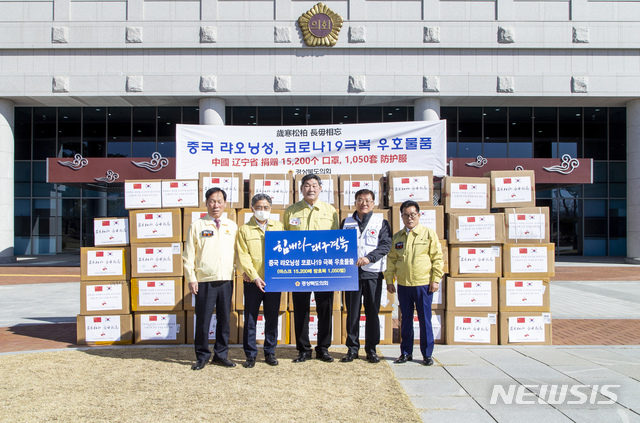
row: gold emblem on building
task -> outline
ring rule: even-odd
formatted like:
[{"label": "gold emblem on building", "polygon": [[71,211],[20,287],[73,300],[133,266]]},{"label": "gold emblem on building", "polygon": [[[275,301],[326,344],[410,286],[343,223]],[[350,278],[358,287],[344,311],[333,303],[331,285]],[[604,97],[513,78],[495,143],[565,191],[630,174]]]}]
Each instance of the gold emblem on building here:
[{"label": "gold emblem on building", "polygon": [[339,32],[343,24],[343,18],[334,12],[328,7],[322,3],[318,3],[312,8],[300,16],[298,20],[298,24],[301,30],[306,45],[310,47],[321,46],[332,47],[337,43]]}]

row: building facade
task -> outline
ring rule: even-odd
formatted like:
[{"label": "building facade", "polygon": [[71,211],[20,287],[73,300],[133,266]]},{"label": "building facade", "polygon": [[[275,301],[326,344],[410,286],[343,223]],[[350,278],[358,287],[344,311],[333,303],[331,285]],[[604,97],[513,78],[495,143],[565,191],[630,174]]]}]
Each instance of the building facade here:
[{"label": "building facade", "polygon": [[628,165],[640,157],[640,57],[640,1],[535,1],[347,0],[325,4],[344,20],[334,47],[307,47],[297,20],[317,3],[291,0],[113,1],[51,1],[0,2],[0,26],[5,36],[0,52],[0,183],[3,195],[0,201],[0,256],[76,252],[81,246],[92,245],[92,218],[123,213],[122,192],[93,190],[86,187],[46,184],[46,157],[149,157],[155,150],[167,157],[175,155],[175,123],[251,125],[315,124],[447,119],[449,157],[556,158],[568,153],[572,158],[594,158],[594,184],[539,190],[537,203],[552,208],[552,234],[559,254],[640,256],[640,198],[632,192],[640,178],[640,170]]}]

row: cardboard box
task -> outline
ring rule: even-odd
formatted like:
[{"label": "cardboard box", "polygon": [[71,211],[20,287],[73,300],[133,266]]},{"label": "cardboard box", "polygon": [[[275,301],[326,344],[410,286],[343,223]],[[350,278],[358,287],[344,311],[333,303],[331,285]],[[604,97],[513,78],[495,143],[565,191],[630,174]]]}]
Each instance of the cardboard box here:
[{"label": "cardboard box", "polygon": [[[372,211],[374,215],[379,215],[384,219],[388,221],[391,227],[391,223],[389,219],[390,217],[390,210],[388,209],[374,209]],[[352,216],[355,211],[356,210],[339,210],[339,217],[341,222],[348,217]],[[389,235],[393,236],[393,233]]]},{"label": "cardboard box", "polygon": [[77,345],[120,345],[133,343],[133,324],[132,315],[128,314],[122,315],[95,315],[91,316],[77,315]]},{"label": "cardboard box", "polygon": [[172,243],[154,243],[132,244],[131,249],[131,275],[135,278],[153,278],[179,276],[183,276],[182,245],[181,241]]},{"label": "cardboard box", "polygon": [[138,312],[134,313],[134,324],[135,344],[184,344],[186,340],[185,311],[174,311],[172,312]]},{"label": "cardboard box", "polygon": [[111,246],[109,247],[122,246],[128,246],[130,242],[129,237],[129,220],[125,216],[120,218],[94,218],[94,245],[97,247]]},{"label": "cardboard box", "polygon": [[499,278],[499,312],[550,312],[550,283],[549,279],[527,279]]},{"label": "cardboard box", "polygon": [[294,203],[294,189],[292,177],[287,174],[250,174],[249,191],[249,203],[253,196],[260,193],[269,195],[272,200],[272,209],[285,209]]},{"label": "cardboard box", "polygon": [[[444,206],[420,206],[420,224],[434,230],[438,236],[439,239],[445,239],[445,231]],[[392,206],[390,215],[393,235],[404,228],[404,223],[401,217],[400,206]]]},{"label": "cardboard box", "polygon": [[[194,344],[195,328],[195,311],[186,311],[186,344]],[[239,316],[237,312],[233,311],[230,314],[230,327],[229,344],[232,345],[241,343],[238,336],[239,332],[238,327],[238,320]],[[217,323],[217,318],[214,310],[210,323],[209,336],[210,345],[216,338],[215,330]]]},{"label": "cardboard box", "polygon": [[227,195],[227,208],[242,208],[244,205],[244,178],[242,172],[220,172],[216,173],[208,172],[201,172],[198,174],[199,184],[199,208],[206,208],[206,199],[205,195],[209,188],[220,187]]},{"label": "cardboard box", "polygon": [[476,213],[481,212],[488,213],[490,210],[490,178],[466,177],[446,177],[443,179],[442,194],[442,200],[445,207],[445,213],[466,213],[471,212]]},{"label": "cardboard box", "polygon": [[444,266],[443,270],[444,274],[449,273],[449,252],[448,241],[446,240],[442,240],[441,238],[440,242],[443,256]]},{"label": "cardboard box", "polygon": [[375,194],[374,208],[382,208],[384,205],[383,195],[384,191],[382,174],[350,174],[348,175],[340,175],[339,183],[340,191],[340,209],[355,210],[355,194],[362,189],[369,189]]},{"label": "cardboard box", "polygon": [[129,218],[131,225],[130,238],[132,244],[136,244],[152,242],[182,242],[182,232],[181,211],[178,207],[173,209],[153,210],[131,210]]},{"label": "cardboard box", "polygon": [[[183,292],[184,296],[183,297],[183,309],[187,311],[195,310],[195,296],[190,293],[189,287],[189,283],[182,276]],[[236,310],[235,291],[233,291],[231,298],[231,310]],[[235,290],[235,285],[233,289]]]},{"label": "cardboard box", "polygon": [[[379,345],[389,345],[393,343],[393,320],[392,313],[389,311],[378,313],[379,318],[380,334],[380,340]],[[366,317],[363,312],[360,316],[359,340],[361,344],[364,344],[366,331],[365,332],[366,322]],[[345,310],[342,314],[342,328],[341,343],[345,345],[347,338],[347,330],[346,325],[347,313]]]},{"label": "cardboard box", "polygon": [[457,214],[448,214],[448,223],[447,238],[450,244],[470,243],[475,244],[495,244],[504,242],[504,214],[500,213],[477,213],[471,214],[463,213]]},{"label": "cardboard box", "polygon": [[552,345],[552,326],[551,313],[547,312],[538,312],[527,311],[523,312],[499,312],[500,328],[500,345]]},{"label": "cardboard box", "polygon": [[498,278],[459,278],[447,277],[447,281],[446,310],[465,312],[469,311],[476,312],[498,312]]},{"label": "cardboard box", "polygon": [[82,247],[80,259],[81,269],[81,281],[99,280],[102,281],[125,280],[130,279],[130,264],[129,257],[130,247]]},{"label": "cardboard box", "polygon": [[504,277],[511,278],[542,278],[553,277],[555,274],[555,244],[551,243],[547,244],[522,243],[516,244],[504,244],[504,267],[503,271]]},{"label": "cardboard box", "polygon": [[[379,312],[393,311],[396,298],[396,294],[389,293],[387,290],[387,286],[385,280],[382,281],[381,300]],[[345,306],[343,307],[346,312],[346,301],[345,296],[346,292],[342,292],[342,302]],[[364,303],[361,307],[361,312],[364,312]]]},{"label": "cardboard box", "polygon": [[488,173],[491,180],[491,208],[514,207],[535,207],[535,170],[527,170],[517,171],[492,171]]},{"label": "cardboard box", "polygon": [[502,249],[501,245],[479,245],[459,244],[449,246],[449,272],[451,277],[484,277],[498,277],[502,276]]},{"label": "cardboard box", "polygon": [[[340,291],[334,291],[333,304],[333,308],[332,306],[333,311],[341,311],[341,296]],[[310,310],[314,312],[316,308],[315,297],[314,292],[311,292],[310,303]],[[294,311],[294,306],[291,291],[288,294],[288,307],[289,311]]]},{"label": "cardboard box", "polygon": [[161,180],[126,180],[124,185],[125,203],[125,209],[143,209],[162,208],[162,191]]},{"label": "cardboard box", "polygon": [[80,284],[80,314],[85,315],[124,315],[130,313],[130,294],[129,281],[82,281]]},{"label": "cardboard box", "polygon": [[[250,209],[242,209],[237,211],[237,218],[236,222],[239,227],[249,222],[253,214],[252,210]],[[284,210],[281,209],[277,210],[272,208],[270,215],[270,219],[276,221],[283,222]]]},{"label": "cardboard box", "polygon": [[[277,345],[288,344],[289,342],[287,327],[287,316],[285,311],[279,313],[278,318],[278,326]],[[263,314],[259,314],[256,324],[256,345],[263,345],[265,340],[265,322]],[[242,344],[244,341],[244,311],[238,311],[238,343]]]},{"label": "cardboard box", "polygon": [[183,277],[175,277],[173,278],[143,279],[132,278],[131,283],[131,311],[177,311],[183,309]]},{"label": "cardboard box", "polygon": [[[186,241],[190,225],[196,220],[200,219],[208,214],[206,207],[204,208],[187,208],[183,209],[183,220],[182,241]],[[236,209],[225,209],[222,214],[222,217],[227,218],[235,222],[236,222]]]},{"label": "cardboard box", "polygon": [[[322,180],[322,188],[319,199],[333,206],[337,209],[339,208],[339,194],[338,175],[332,174],[316,174]],[[294,189],[295,195],[294,202],[301,201],[303,197],[300,190],[301,186],[301,180],[306,175],[300,174],[296,174],[294,178]]]},{"label": "cardboard box", "polygon": [[532,207],[530,208],[504,208],[505,239],[504,243],[516,243],[520,242],[531,243],[550,243],[550,220],[548,207]]},{"label": "cardboard box", "polygon": [[[240,277],[236,277],[234,289],[235,305],[235,309],[239,311],[243,311],[245,309],[244,304],[244,282],[242,276],[238,276]],[[287,310],[287,301],[288,297],[287,293],[281,293],[279,312],[283,312]],[[259,310],[263,312],[263,306],[261,303]]]},{"label": "cardboard box", "polygon": [[[333,311],[332,316],[332,336],[331,345],[337,345],[341,343],[342,329],[342,320],[340,311]],[[318,319],[316,312],[310,312],[309,321],[309,337],[311,345],[317,345],[318,323],[317,319]],[[290,342],[295,345],[295,329],[294,312],[289,312],[290,320]]]},{"label": "cardboard box", "polygon": [[498,345],[498,336],[497,313],[477,312],[454,312],[446,310],[445,315],[445,322],[446,326],[445,333],[445,343],[448,345]]},{"label": "cardboard box", "polygon": [[[434,344],[444,344],[445,342],[445,310],[438,309],[434,310],[432,306],[432,316],[431,321],[434,338]],[[420,332],[419,319],[416,312],[414,314],[413,321],[414,341],[414,345],[420,345]],[[401,314],[399,316],[399,334],[401,334],[402,327]]]},{"label": "cardboard box", "polygon": [[187,180],[163,179],[161,183],[162,195],[162,207],[166,208],[179,207],[177,208],[194,207],[199,207],[199,184],[197,179]]},{"label": "cardboard box", "polygon": [[399,205],[408,200],[417,201],[420,205],[433,206],[433,172],[429,170],[416,170],[412,171],[389,171],[387,176],[388,192],[388,206]]}]

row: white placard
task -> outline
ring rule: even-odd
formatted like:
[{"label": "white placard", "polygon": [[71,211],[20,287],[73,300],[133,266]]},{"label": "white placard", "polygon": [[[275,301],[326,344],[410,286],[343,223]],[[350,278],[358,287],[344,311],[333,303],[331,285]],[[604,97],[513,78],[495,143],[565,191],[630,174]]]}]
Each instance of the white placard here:
[{"label": "white placard", "polygon": [[545,228],[546,223],[545,218],[545,214],[539,213],[541,214],[507,214],[509,227],[508,238],[513,239],[544,239],[546,231]]},{"label": "white placard", "polygon": [[155,314],[151,315],[143,314],[140,317],[140,340],[176,340],[178,331],[177,318],[176,314]]},{"label": "white placard", "polygon": [[87,250],[87,276],[125,276],[123,250]]},{"label": "white placard", "polygon": [[149,181],[147,182],[125,182],[125,209],[138,208],[162,208],[162,190],[161,181]]},{"label": "white placard", "polygon": [[455,281],[455,307],[492,307],[492,285],[491,281],[477,281]]},{"label": "white placard", "polygon": [[138,239],[145,239],[168,238],[173,237],[173,227],[172,212],[167,212],[157,211],[159,212],[138,213],[134,213],[135,219],[135,225],[133,229],[136,231],[136,235]]},{"label": "white placard", "polygon": [[115,218],[113,219],[94,219],[94,245],[98,247],[101,246],[116,245],[129,244],[129,237],[128,218]]},{"label": "white placard", "polygon": [[460,209],[486,209],[488,205],[488,185],[485,183],[450,183],[451,191],[449,198],[451,208]]},{"label": "white placard", "polygon": [[[209,328],[208,335],[208,339],[211,340],[215,340],[216,338],[217,317],[215,313],[214,313],[211,318]],[[195,339],[196,320],[196,316],[194,313],[193,324],[193,331],[194,337]],[[194,303],[191,305],[195,306],[195,296],[191,296],[193,297],[192,303]]]},{"label": "white placard", "polygon": [[119,310],[123,308],[122,284],[106,284],[102,285],[86,285],[86,307],[87,311]]},{"label": "white placard", "polygon": [[[245,224],[248,223],[253,216],[253,212],[246,212],[244,216],[244,222]],[[270,215],[269,219],[275,221],[280,221],[280,215],[277,213],[270,213]]]},{"label": "white placard", "polygon": [[167,280],[138,280],[138,306],[175,306],[175,281],[171,279]]},{"label": "white placard", "polygon": [[510,248],[511,272],[514,273],[544,273],[548,272],[547,247],[543,246],[537,247],[516,247],[518,246]]},{"label": "white placard", "polygon": [[168,273],[173,272],[174,248],[166,246],[168,247],[141,247],[137,248],[137,269],[138,273]]},{"label": "white placard", "polygon": [[199,207],[198,194],[198,180],[182,180],[180,181],[162,181],[162,208],[175,207]]},{"label": "white placard", "polygon": [[[424,226],[433,230],[437,232],[437,221],[436,216],[437,214],[435,209],[431,209],[427,210],[420,210],[420,219],[419,221],[420,225]],[[400,211],[398,215],[399,216],[400,228],[401,230],[405,227],[403,222]]]},{"label": "white placard", "polygon": [[499,177],[495,178],[495,199],[497,203],[504,203],[527,202],[532,201],[533,190],[532,189],[530,176],[517,176],[515,177]]},{"label": "white placard", "polygon": [[495,216],[491,215],[481,215],[477,216],[458,216],[458,228],[456,234],[457,240],[461,242],[480,241],[495,241],[496,227],[495,220]]},{"label": "white placard", "polygon": [[288,179],[282,180],[271,180],[255,179],[255,183],[254,192],[268,195],[271,197],[273,205],[289,205],[290,195],[290,182]]},{"label": "white placard", "polygon": [[492,248],[488,247],[479,247],[475,248],[459,248],[459,273],[496,273],[496,257]]},{"label": "white placard", "polygon": [[521,342],[545,342],[545,326],[542,316],[521,316],[519,317],[509,317],[508,322],[508,334],[510,343]]},{"label": "white placard", "polygon": [[117,315],[113,316],[85,316],[85,338],[87,342],[116,342],[121,340],[121,323],[120,316]]},{"label": "white placard", "polygon": [[[316,341],[317,343],[318,329],[318,317],[310,314],[309,319],[309,337],[310,341]],[[334,339],[334,329],[332,324],[331,327],[331,339]]]},{"label": "white placard", "polygon": [[543,306],[544,300],[545,287],[542,280],[506,280],[506,306]]},{"label": "white placard", "polygon": [[491,343],[491,325],[488,317],[476,317],[454,316],[454,342],[486,343]]},{"label": "white placard", "polygon": [[228,206],[232,208],[240,201],[239,196],[239,184],[244,183],[240,173],[233,176],[228,176],[224,177],[216,176],[211,177],[207,176],[202,179],[202,202],[206,203],[206,192],[211,188],[218,187],[227,193],[227,200]]},{"label": "white placard", "polygon": [[[257,317],[256,326],[256,340],[265,341],[265,333],[266,321],[263,314],[259,314]],[[282,313],[278,317],[277,338],[278,342],[282,340]]]},{"label": "white placard", "polygon": [[425,176],[414,176],[410,177],[393,177],[393,199],[395,203],[400,203],[409,200],[419,202],[427,202],[431,203],[433,200],[429,184],[429,177]]},{"label": "white placard", "polygon": [[355,194],[362,189],[367,189],[373,192],[375,197],[374,203],[375,207],[379,205],[380,194],[379,185],[380,187],[379,180],[374,178],[365,180],[357,179],[346,179],[346,175],[342,181],[343,186],[342,195],[342,205],[351,205],[355,204]]}]

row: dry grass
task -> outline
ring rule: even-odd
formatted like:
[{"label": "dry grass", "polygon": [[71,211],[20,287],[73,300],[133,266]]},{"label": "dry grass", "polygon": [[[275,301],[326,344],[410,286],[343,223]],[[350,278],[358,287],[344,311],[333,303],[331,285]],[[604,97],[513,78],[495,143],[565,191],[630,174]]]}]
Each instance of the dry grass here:
[{"label": "dry grass", "polygon": [[[240,348],[233,348],[228,356],[239,364],[233,369],[210,365],[197,372],[190,370],[194,357],[193,347],[148,348],[131,347],[110,349],[96,348],[83,351],[66,351],[0,356],[0,372],[2,379],[0,390],[0,420],[9,422],[76,421],[109,422],[204,421],[257,422],[289,421],[420,422],[420,417],[385,360],[374,366],[361,359],[350,363],[324,363],[316,359],[300,364],[293,364],[291,360],[298,354],[289,346],[276,349],[281,365],[272,368],[263,362],[261,350],[255,369],[243,369],[244,354]],[[343,349],[332,349],[334,357],[339,358],[347,351]]]}]

